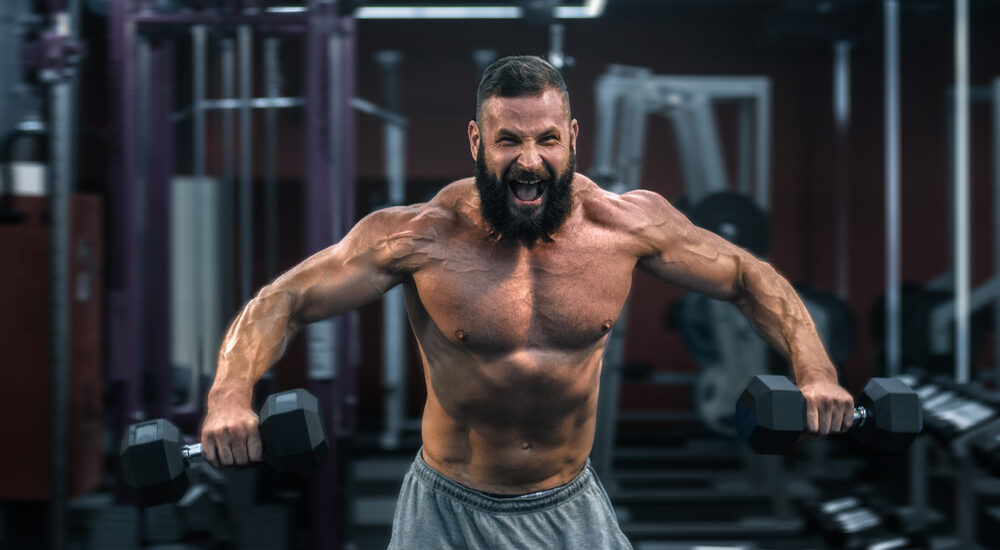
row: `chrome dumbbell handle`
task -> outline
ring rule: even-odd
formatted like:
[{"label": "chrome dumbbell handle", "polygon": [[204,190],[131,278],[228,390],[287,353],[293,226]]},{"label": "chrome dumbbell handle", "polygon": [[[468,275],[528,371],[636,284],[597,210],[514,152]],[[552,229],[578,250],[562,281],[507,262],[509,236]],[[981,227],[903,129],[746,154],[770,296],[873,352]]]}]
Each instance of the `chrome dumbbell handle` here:
[{"label": "chrome dumbbell handle", "polygon": [[206,462],[203,452],[201,443],[186,445],[182,446],[181,452],[183,459],[190,464]]},{"label": "chrome dumbbell handle", "polygon": [[853,416],[852,427],[858,427],[864,425],[869,416],[869,412],[863,407],[856,407],[854,411]]}]

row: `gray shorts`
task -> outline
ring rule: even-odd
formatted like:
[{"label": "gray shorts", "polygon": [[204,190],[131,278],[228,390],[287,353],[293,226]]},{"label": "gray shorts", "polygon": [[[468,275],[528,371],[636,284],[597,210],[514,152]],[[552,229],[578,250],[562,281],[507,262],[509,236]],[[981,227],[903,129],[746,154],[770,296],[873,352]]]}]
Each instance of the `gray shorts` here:
[{"label": "gray shorts", "polygon": [[631,544],[622,532],[607,495],[589,462],[581,474],[569,483],[554,489],[517,497],[493,497],[455,482],[430,467],[419,453],[406,475],[396,506],[389,550],[466,549],[523,549],[566,550],[599,549],[603,550],[632,549]]}]

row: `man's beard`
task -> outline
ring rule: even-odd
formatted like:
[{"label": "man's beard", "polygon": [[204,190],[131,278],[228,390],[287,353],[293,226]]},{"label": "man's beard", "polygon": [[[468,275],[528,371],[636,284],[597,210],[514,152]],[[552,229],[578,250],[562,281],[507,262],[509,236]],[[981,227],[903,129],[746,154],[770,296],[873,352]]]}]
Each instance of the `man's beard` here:
[{"label": "man's beard", "polygon": [[[527,172],[517,167],[513,162],[498,179],[488,173],[485,163],[484,147],[481,143],[476,160],[475,180],[481,203],[481,213],[494,233],[505,239],[514,239],[530,242],[549,237],[566,221],[572,207],[572,181],[575,171],[575,150],[570,147],[570,157],[565,170],[557,179],[551,167],[544,165],[538,172]],[[510,182],[519,179],[537,179],[542,181],[537,185],[545,185],[541,204],[536,206],[519,206],[510,199]]]}]

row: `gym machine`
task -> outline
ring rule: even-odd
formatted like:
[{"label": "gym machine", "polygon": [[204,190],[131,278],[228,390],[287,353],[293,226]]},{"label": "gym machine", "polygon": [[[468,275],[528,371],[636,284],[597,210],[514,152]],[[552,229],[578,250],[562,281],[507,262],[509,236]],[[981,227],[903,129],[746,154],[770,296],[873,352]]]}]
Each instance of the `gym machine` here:
[{"label": "gym machine", "polygon": [[[149,416],[169,418],[187,432],[196,431],[222,324],[262,281],[254,278],[254,136],[253,110],[265,109],[265,130],[275,131],[278,108],[304,108],[303,164],[304,168],[303,217],[306,255],[337,241],[354,222],[353,129],[354,22],[327,3],[311,0],[296,13],[244,8],[243,3],[214,8],[177,9],[176,3],[114,2],[108,5],[113,128],[111,197],[116,207],[111,216],[110,315],[109,381],[116,389],[112,406],[118,431]],[[319,413],[330,430],[330,455],[313,479],[317,488],[310,495],[312,546],[328,548],[341,541],[344,511],[340,493],[342,442],[354,426],[356,322],[351,314],[308,326],[306,333],[308,389],[320,397]],[[202,243],[180,237],[174,244],[204,247],[198,255],[210,254],[213,239],[236,246],[219,246],[220,254],[207,266],[186,272],[207,291],[202,296],[172,295],[176,254],[171,253],[172,232],[183,219],[215,238]],[[282,45],[299,45],[304,63],[301,99],[280,97],[278,54]],[[183,183],[191,194],[172,212],[170,195],[178,182],[173,138],[190,116],[192,176]],[[252,500],[252,472],[226,472],[228,491],[235,491],[231,512],[263,513],[239,505]],[[174,113],[176,88],[174,73],[189,64],[176,53],[190,50],[192,74],[191,109]],[[210,124],[221,128],[223,151],[219,177],[209,176],[204,137]],[[268,207],[275,207],[277,144],[272,138],[263,163]],[[179,305],[185,299],[201,312],[201,319],[174,335],[170,309]],[[275,210],[264,212],[267,278],[276,271]],[[267,97],[254,97],[252,66],[260,43],[263,47]],[[207,98],[208,62],[218,62],[222,98]],[[175,372],[171,350],[176,337],[188,342],[184,369]],[[268,519],[257,516],[245,522],[263,529]],[[128,548],[138,543],[119,540],[104,547]],[[150,508],[142,512],[144,523],[159,515]],[[275,518],[289,517],[289,511],[273,510]],[[205,195],[215,195],[216,212],[209,211],[213,202]],[[221,292],[210,295],[214,280]],[[119,499],[131,498],[124,490]]]},{"label": "gym machine", "polygon": [[[677,137],[689,216],[697,223],[762,256],[770,243],[768,223],[770,103],[768,79],[759,77],[699,77],[654,75],[649,69],[614,65],[598,80],[594,166],[589,174],[599,185],[618,194],[640,188],[645,147],[645,129],[648,116],[658,114],[668,117]],[[792,500],[812,494],[809,486],[796,483],[785,486],[778,461],[754,456],[729,439],[688,443],[680,448],[615,450],[618,421],[677,420],[677,413],[627,412],[617,410],[624,369],[624,340],[628,313],[624,311],[610,337],[604,356],[593,461],[615,505],[626,533],[635,541],[675,539],[780,537],[798,535],[803,521],[793,514]],[[694,386],[699,417],[715,431],[733,435],[733,406],[745,380],[766,370],[766,346],[735,306],[691,294],[684,309],[711,334],[698,359],[704,370],[699,375],[651,373],[643,381],[652,384]],[[737,186],[730,188],[714,118],[715,102],[738,102]],[[669,463],[685,469],[695,465],[702,470],[667,471]],[[662,521],[665,516],[674,518],[669,524]]]},{"label": "gym machine", "polygon": [[[756,254],[765,254],[769,239],[766,216],[769,197],[769,168],[770,100],[768,79],[760,77],[699,77],[654,75],[649,69],[612,65],[596,84],[597,103],[594,163],[590,176],[604,188],[619,194],[640,188],[645,148],[645,130],[648,116],[659,113],[669,118],[675,131],[685,183],[685,200],[691,205],[693,218],[738,244],[751,247]],[[720,378],[708,372],[727,365],[744,371],[730,374],[740,385],[752,375],[763,372],[767,349],[740,312],[730,304],[709,300],[692,308],[701,311],[708,310],[717,350],[717,357],[698,357],[707,373],[695,379],[702,417],[714,429],[731,433],[719,416],[731,416],[731,407],[740,389],[715,388]],[[625,322],[627,315],[624,311],[605,350],[594,457],[595,466],[605,479],[610,479],[616,423],[619,419],[618,398],[623,372]],[[740,104],[737,190],[730,189],[714,120],[713,102],[736,101]],[[650,383],[691,384],[692,376],[650,376]]]}]

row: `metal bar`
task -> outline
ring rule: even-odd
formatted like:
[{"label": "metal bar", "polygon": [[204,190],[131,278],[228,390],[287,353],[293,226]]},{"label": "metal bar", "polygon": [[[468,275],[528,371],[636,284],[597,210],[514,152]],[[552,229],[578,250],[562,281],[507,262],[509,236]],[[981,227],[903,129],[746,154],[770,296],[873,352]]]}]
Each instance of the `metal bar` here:
[{"label": "metal bar", "polygon": [[292,25],[302,27],[308,22],[309,13],[267,11],[255,14],[239,13],[204,13],[192,12],[170,13],[150,11],[135,15],[134,20],[136,24],[149,28],[155,27],[205,25],[213,28],[228,27],[235,27],[247,25]]},{"label": "metal bar", "polygon": [[206,32],[206,26],[195,26],[191,28],[192,42],[192,65],[193,69],[192,82],[192,114],[193,118],[192,129],[192,173],[197,180],[201,180],[205,175],[205,120],[204,107],[206,91]]},{"label": "metal bar", "polygon": [[757,100],[756,151],[756,189],[757,203],[765,212],[769,212],[770,190],[770,147],[771,125],[771,108],[770,81],[766,78],[754,79],[754,94]]},{"label": "metal bar", "polygon": [[619,127],[625,133],[617,152],[620,173],[623,175],[622,179],[626,192],[641,188],[641,178],[644,162],[647,113],[647,104],[646,91],[643,85],[646,79],[643,73],[639,78],[636,87],[622,106],[624,123]]},{"label": "metal bar", "polygon": [[694,133],[694,143],[697,148],[697,162],[704,177],[703,182],[707,191],[713,193],[724,191],[729,188],[713,110],[713,103],[710,98],[704,95],[699,95],[692,98],[683,108],[690,112]]},{"label": "metal bar", "polygon": [[697,204],[713,191],[705,179],[702,165],[699,161],[695,137],[696,130],[693,119],[693,112],[682,106],[670,110],[669,114],[675,134],[675,141],[679,154],[684,181],[685,196],[689,200],[691,205]]},{"label": "metal bar", "polygon": [[[206,91],[207,67],[207,28],[203,26],[195,26],[191,28],[192,38],[192,108],[193,112],[192,131],[192,171],[195,187],[207,186],[205,179],[205,142],[206,120],[204,106]],[[206,328],[206,315],[194,315],[192,319],[194,326],[184,328],[195,335],[195,348],[198,352],[190,370],[190,383],[189,402],[201,404],[198,390],[202,376],[208,365],[202,364],[201,360],[205,355],[202,348],[215,343],[202,341]],[[197,283],[192,290],[195,295],[195,304],[206,304],[205,287]],[[193,221],[195,235],[209,234],[202,226],[203,216],[195,214]],[[205,245],[202,239],[194,239],[195,256],[203,259]],[[205,272],[199,261],[195,268],[200,273]]]},{"label": "metal bar", "polygon": [[[221,142],[222,164],[218,215],[220,246],[220,269],[221,289],[228,289],[223,293],[222,311],[225,318],[233,314],[238,304],[232,289],[237,289],[234,247],[236,208],[235,161],[234,143],[235,139],[235,114],[231,109],[222,112],[222,137]],[[220,41],[221,91],[224,100],[235,97],[235,45],[232,38],[227,37]]]},{"label": "metal bar", "polygon": [[362,112],[373,115],[381,119],[385,122],[392,124],[396,126],[405,127],[408,125],[408,120],[404,117],[372,103],[368,101],[358,98],[351,98],[351,106],[355,109]]},{"label": "metal bar", "polygon": [[753,182],[752,173],[754,166],[755,155],[753,154],[754,148],[754,101],[747,99],[742,99],[738,104],[739,109],[737,147],[737,182],[739,190],[747,196],[752,196],[752,190]]},{"label": "metal bar", "polygon": [[252,179],[253,157],[252,124],[251,111],[248,106],[248,101],[252,94],[253,33],[250,26],[244,25],[238,28],[239,72],[240,94],[244,103],[240,113],[240,185],[239,202],[240,212],[239,216],[240,238],[240,276],[241,299],[243,303],[248,302],[252,294],[253,250],[253,183]]},{"label": "metal bar", "polygon": [[[140,370],[142,351],[139,327],[141,316],[138,268],[141,263],[139,252],[141,248],[136,222],[136,133],[137,97],[135,85],[136,67],[136,37],[130,5],[123,2],[112,2],[109,6],[109,60],[112,81],[111,94],[113,125],[111,155],[111,173],[110,196],[111,226],[108,233],[111,247],[108,283],[109,337],[109,380],[113,389],[114,413],[113,439],[117,441],[128,424],[143,419],[140,397]],[[134,498],[125,488],[119,473],[115,496],[126,501]]]},{"label": "metal bar", "polygon": [[896,376],[900,371],[901,346],[900,311],[900,260],[901,256],[900,225],[900,137],[899,102],[899,9],[897,0],[885,0],[884,6],[885,26],[884,40],[885,58],[885,141],[886,263],[886,370],[888,377]]},{"label": "metal bar", "polygon": [[562,69],[567,61],[564,52],[564,46],[565,26],[561,23],[554,23],[549,25],[550,37],[550,49],[548,57],[549,62],[557,69]]},{"label": "metal bar", "polygon": [[[993,219],[994,276],[1000,275],[1000,78],[995,78],[992,85],[993,109],[993,196],[994,200]],[[994,349],[994,365],[995,375],[994,380],[1000,382],[1000,330],[994,329],[995,342]],[[994,319],[994,327],[1000,327],[1000,293],[995,297],[993,309]]]},{"label": "metal bar", "polygon": [[850,116],[850,56],[851,44],[847,41],[841,40],[834,43],[834,114],[836,133],[836,246],[835,263],[837,267],[836,278],[836,287],[839,297],[846,299],[849,293],[850,255],[850,215],[848,159]]},{"label": "metal bar", "polygon": [[[398,448],[405,418],[407,396],[406,387],[407,360],[406,347],[406,322],[403,290],[400,285],[387,292],[383,298],[383,332],[382,353],[384,425],[381,443],[384,448]],[[405,201],[406,182],[405,177],[405,137],[404,128],[387,122],[383,126],[383,154],[387,183],[387,202],[389,206],[402,205]],[[384,102],[387,109],[398,114],[401,110],[399,75],[399,65],[403,57],[398,51],[389,50],[376,53],[375,60],[380,67],[383,81]]]},{"label": "metal bar", "polygon": [[171,349],[171,334],[170,243],[171,182],[173,175],[173,127],[169,119],[173,101],[174,42],[157,38],[149,43],[149,65],[146,85],[148,90],[148,109],[146,115],[146,139],[139,144],[149,149],[144,154],[146,159],[147,197],[146,212],[147,216],[146,263],[146,317],[144,325],[146,345],[146,366],[153,373],[153,399],[148,410],[158,417],[170,415],[173,400],[174,376]]},{"label": "metal bar", "polygon": [[71,366],[70,349],[70,232],[70,209],[69,204],[73,174],[72,158],[73,136],[70,131],[72,124],[72,87],[68,81],[50,84],[49,93],[50,118],[49,123],[51,156],[48,173],[50,201],[50,333],[50,348],[49,455],[50,487],[49,525],[51,549],[61,550],[67,547],[68,530],[69,464],[69,390]]},{"label": "metal bar", "polygon": [[[315,253],[331,244],[334,234],[331,222],[334,191],[331,187],[331,150],[328,113],[330,102],[326,90],[327,85],[334,82],[327,61],[333,18],[327,10],[317,10],[320,6],[319,0],[310,0],[309,4],[312,9],[305,41],[305,154],[306,176],[304,184],[305,242],[307,253]],[[333,436],[337,434],[338,394],[336,381],[339,332],[335,330],[335,320],[324,320],[307,326],[307,354],[309,387],[320,399],[321,412]],[[310,516],[314,526],[310,548],[334,548],[341,532],[340,519],[336,513],[338,498],[341,482],[335,462],[340,460],[342,452],[338,437],[331,438],[330,460],[315,474],[315,488],[310,495]]]},{"label": "metal bar", "polygon": [[[277,111],[273,105],[267,108],[266,115],[265,144],[266,149],[265,158],[266,165],[265,188],[266,196],[265,200],[266,216],[265,224],[266,232],[266,270],[265,277],[268,281],[277,274],[278,264],[278,205],[277,172],[278,128]],[[279,39],[271,37],[265,40],[265,69],[267,93],[267,98],[272,101],[277,99],[280,89],[281,76],[278,56],[280,45]]]},{"label": "metal bar", "polygon": [[955,234],[954,256],[955,268],[955,380],[959,383],[968,383],[970,373],[969,320],[970,254],[969,212],[969,166],[970,160],[969,103],[968,0],[956,0],[955,5],[955,116],[955,149],[956,153],[955,176],[955,199],[954,212]]},{"label": "metal bar", "polygon": [[[137,361],[132,367],[144,374],[150,373],[151,368],[147,361],[149,355],[148,310],[149,270],[148,266],[150,257],[148,229],[149,162],[150,142],[149,136],[151,51],[148,37],[140,35],[136,37],[136,113],[135,126],[136,146],[134,151],[136,162],[133,184],[135,188],[133,202],[128,206],[132,209],[133,228],[137,235],[136,244],[139,248],[134,257],[137,264],[136,275],[135,298],[138,302],[137,328],[138,350]],[[147,384],[144,378],[139,378],[140,395],[146,395]]]},{"label": "metal bar", "polygon": [[593,159],[592,177],[598,177],[600,185],[606,185],[605,178],[612,176],[620,177],[614,165],[614,145],[616,114],[620,101],[616,77],[608,75],[602,75],[598,80],[595,86],[596,104],[597,108],[594,152]]}]

